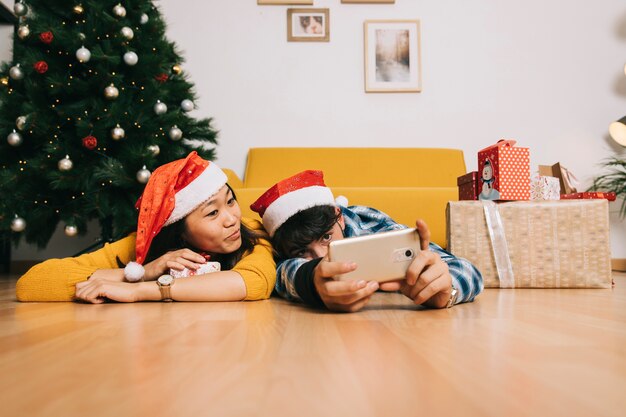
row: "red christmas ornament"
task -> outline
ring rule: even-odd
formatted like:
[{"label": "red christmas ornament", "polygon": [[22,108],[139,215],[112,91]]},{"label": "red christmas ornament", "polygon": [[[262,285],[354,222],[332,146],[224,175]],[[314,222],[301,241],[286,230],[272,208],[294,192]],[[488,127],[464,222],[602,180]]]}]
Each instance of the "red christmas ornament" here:
[{"label": "red christmas ornament", "polygon": [[52,32],[51,31],[47,31],[42,33],[38,36],[42,43],[49,44],[53,41],[54,37]]},{"label": "red christmas ornament", "polygon": [[169,77],[168,76],[167,74],[163,73],[158,75],[157,75],[154,77],[157,82],[163,83],[167,81]]},{"label": "red christmas ornament", "polygon": [[33,67],[38,73],[43,74],[48,71],[48,64],[44,61],[39,61],[35,63],[34,63]]},{"label": "red christmas ornament", "polygon": [[97,146],[97,138],[91,135],[90,135],[83,138],[82,141],[83,146],[88,149],[91,150],[95,149]]}]

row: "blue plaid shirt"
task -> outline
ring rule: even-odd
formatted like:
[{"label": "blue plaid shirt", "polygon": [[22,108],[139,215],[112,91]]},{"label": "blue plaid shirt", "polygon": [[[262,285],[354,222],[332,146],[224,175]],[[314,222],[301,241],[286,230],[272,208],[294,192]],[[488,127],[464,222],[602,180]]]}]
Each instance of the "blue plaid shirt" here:
[{"label": "blue plaid shirt", "polygon": [[[482,276],[478,269],[468,261],[454,256],[434,243],[430,243],[430,250],[437,253],[448,266],[452,279],[453,284],[458,291],[456,303],[471,302],[484,288]],[[346,238],[408,228],[407,226],[396,223],[387,215],[379,210],[362,206],[352,206],[347,208],[341,207],[342,212],[345,223],[344,235]],[[309,261],[302,258],[292,258],[277,262],[277,278],[275,286],[276,292],[284,298],[294,301],[302,301],[302,297],[298,293],[296,289],[296,270]]]}]

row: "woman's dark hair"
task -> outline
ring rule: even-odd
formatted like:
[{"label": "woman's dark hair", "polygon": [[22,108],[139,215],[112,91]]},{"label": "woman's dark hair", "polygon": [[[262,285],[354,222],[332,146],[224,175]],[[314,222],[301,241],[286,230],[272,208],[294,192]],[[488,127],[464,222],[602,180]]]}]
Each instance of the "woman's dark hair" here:
[{"label": "woman's dark hair", "polygon": [[335,207],[331,205],[324,205],[322,206],[315,206],[301,211],[292,216],[275,231],[272,241],[277,256],[282,259],[296,257],[299,252],[303,250],[311,243],[319,239],[326,233],[333,228],[334,224],[340,219],[341,212],[337,213]]},{"label": "woman's dark hair", "polygon": [[[199,253],[201,250],[190,245],[183,237],[186,231],[185,218],[184,218],[172,224],[165,227],[156,235],[152,242],[148,253],[146,257],[145,263],[149,263],[166,253],[172,251],[187,248]],[[264,237],[245,226],[242,221],[240,229],[242,243],[240,248],[233,253],[225,254],[212,254],[211,261],[220,262],[222,270],[229,270],[233,268],[236,263],[240,261],[243,256],[247,251],[251,251],[258,242],[259,238]],[[227,184],[228,188],[232,193],[234,199],[237,200],[234,190]]]}]

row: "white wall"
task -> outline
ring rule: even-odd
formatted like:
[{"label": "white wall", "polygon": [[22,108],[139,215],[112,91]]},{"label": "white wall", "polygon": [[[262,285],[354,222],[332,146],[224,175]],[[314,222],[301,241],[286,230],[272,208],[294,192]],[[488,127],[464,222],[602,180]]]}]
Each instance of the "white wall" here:
[{"label": "white wall", "polygon": [[[502,138],[515,138],[521,146],[531,147],[531,166],[561,162],[575,173],[586,188],[600,171],[598,164],[604,158],[626,150],[613,144],[607,133],[608,123],[626,114],[626,3],[622,0],[567,0],[504,2],[498,0],[440,1],[397,0],[394,5],[341,4],[339,0],[315,0],[315,7],[330,7],[330,43],[286,42],[286,11],[289,6],[258,6],[254,0],[209,0],[190,2],[163,0],[158,2],[169,24],[168,37],[178,44],[187,62],[182,67],[189,73],[199,95],[197,117],[212,116],[219,131],[218,163],[243,175],[247,148],[263,146],[318,146],[447,147],[464,149],[468,170],[476,169],[476,151]],[[365,94],[363,84],[363,21],[369,19],[421,19],[423,92],[407,94]],[[613,257],[626,258],[626,222],[617,219],[617,204],[611,203]],[[34,259],[20,248],[15,253],[15,259]]]}]

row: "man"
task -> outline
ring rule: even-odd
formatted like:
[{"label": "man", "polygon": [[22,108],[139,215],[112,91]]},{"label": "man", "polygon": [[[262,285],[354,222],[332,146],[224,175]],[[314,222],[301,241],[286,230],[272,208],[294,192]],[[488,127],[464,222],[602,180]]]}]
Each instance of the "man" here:
[{"label": "man", "polygon": [[404,280],[384,283],[359,281],[335,281],[334,276],[350,272],[358,267],[353,263],[330,262],[327,257],[328,245],[335,240],[406,228],[378,210],[362,206],[345,207],[337,205],[329,188],[324,185],[322,171],[308,171],[299,173],[276,184],[265,192],[250,208],[262,217],[264,226],[271,238],[278,257],[276,291],[288,300],[298,300],[315,307],[324,307],[336,311],[354,312],[363,308],[377,289],[388,291],[399,291],[418,304],[433,308],[450,307],[455,304],[472,301],[484,288],[481,273],[467,260],[455,257],[437,245],[429,242],[430,234],[428,227],[422,220],[416,220],[416,228],[420,238],[421,250],[410,265]]}]

